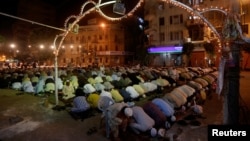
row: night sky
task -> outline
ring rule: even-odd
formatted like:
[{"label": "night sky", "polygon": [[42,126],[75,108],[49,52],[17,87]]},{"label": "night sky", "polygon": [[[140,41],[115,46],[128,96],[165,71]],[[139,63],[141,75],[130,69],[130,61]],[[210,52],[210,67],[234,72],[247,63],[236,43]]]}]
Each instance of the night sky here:
[{"label": "night sky", "polygon": [[[12,2],[16,2],[16,0],[2,0],[4,1],[0,1],[0,12],[5,13],[12,15],[16,15],[16,10],[17,4]],[[7,34],[6,36],[9,36],[13,33],[10,33],[11,24],[14,22],[14,19],[4,16],[0,15],[0,35]]]},{"label": "night sky", "polygon": [[[59,27],[63,25],[63,21],[70,15],[78,12],[77,11],[77,10],[80,11],[81,4],[79,3],[82,3],[86,0],[40,0],[40,1],[51,4],[54,8],[55,6],[58,22],[57,21],[56,25],[50,25],[53,26]],[[19,15],[17,15],[17,9],[19,0],[1,0],[0,3],[0,12],[3,13],[14,16],[19,17]],[[12,24],[18,19],[16,19],[6,16],[0,14],[0,35],[4,35],[6,37],[10,37],[12,34],[11,30]],[[32,19],[28,19],[26,20],[30,20]],[[42,23],[45,24],[47,23]]]},{"label": "night sky", "polygon": [[[57,21],[56,25],[50,25],[53,26],[58,27],[62,27],[64,22],[67,18],[68,16],[72,15],[76,15],[80,13],[81,6],[88,0],[38,0],[40,1],[51,4],[56,9],[57,17],[56,16],[58,23]],[[18,16],[17,13],[18,0],[1,0],[0,3],[0,12],[19,17]],[[0,35],[11,36],[12,33],[10,32],[12,23],[16,21],[17,19],[10,18],[0,14]],[[130,10],[137,4],[138,0],[123,0],[124,3],[128,12]],[[112,7],[105,7],[104,10],[108,11],[107,15],[114,17],[120,15],[116,15],[111,11]],[[91,13],[85,17],[85,19],[90,18],[94,16],[100,16],[94,13]],[[87,20],[81,21],[83,25],[84,24],[86,24],[83,22]],[[108,1],[110,0],[102,0],[102,2]],[[45,24],[47,23],[42,23]]]}]

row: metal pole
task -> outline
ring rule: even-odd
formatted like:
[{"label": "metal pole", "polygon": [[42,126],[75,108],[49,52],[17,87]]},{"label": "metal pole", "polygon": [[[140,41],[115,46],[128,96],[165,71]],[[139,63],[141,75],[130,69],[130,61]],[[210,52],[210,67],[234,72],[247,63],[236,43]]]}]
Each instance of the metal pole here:
[{"label": "metal pole", "polygon": [[58,55],[59,47],[56,46],[56,41],[58,37],[58,34],[54,40],[54,43],[53,43],[55,50],[54,48],[55,59],[54,57],[55,65],[54,63],[55,67],[54,65],[55,69],[55,105],[58,105],[59,101],[58,100]]},{"label": "metal pole", "polygon": [[[229,58],[227,61],[225,72],[224,79],[225,84],[223,89],[224,91],[224,99],[225,97],[224,106],[224,115],[224,119],[223,123],[226,124],[235,125],[239,124],[239,86],[240,66],[240,39],[240,35],[237,34],[237,38],[235,40],[233,35],[231,38],[231,32],[230,35],[229,39],[231,39],[232,40],[228,42],[230,47]],[[236,16],[239,12],[239,4],[238,0],[230,0],[230,9],[229,14],[232,16]],[[238,23],[238,21],[233,21],[235,22],[234,24]],[[225,24],[224,26],[229,26]],[[232,32],[236,32],[234,31],[229,31]],[[233,29],[236,30],[238,29]]]},{"label": "metal pole", "polygon": [[233,66],[229,66],[228,69],[226,69],[225,77],[227,88],[228,89],[225,94],[225,101],[226,101],[224,106],[226,106],[227,107],[226,115],[224,118],[224,123],[227,124],[235,124],[233,125],[239,124],[239,94],[239,89],[240,81],[239,83],[240,73],[240,44],[234,41],[234,42],[231,43],[231,50],[233,58]]},{"label": "metal pole", "polygon": [[55,105],[58,105],[59,101],[58,100],[58,58],[56,54],[55,57],[55,97],[56,101]]}]

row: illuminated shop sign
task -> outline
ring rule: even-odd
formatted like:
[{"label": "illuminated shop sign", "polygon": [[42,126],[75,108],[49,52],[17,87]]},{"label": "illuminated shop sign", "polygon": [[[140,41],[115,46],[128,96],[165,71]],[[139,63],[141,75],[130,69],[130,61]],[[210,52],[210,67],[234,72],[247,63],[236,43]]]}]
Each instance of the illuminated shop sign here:
[{"label": "illuminated shop sign", "polygon": [[168,47],[152,47],[148,49],[148,52],[151,53],[167,53],[165,52],[172,53],[181,53],[182,52],[182,48],[184,47],[180,46],[170,46]]}]

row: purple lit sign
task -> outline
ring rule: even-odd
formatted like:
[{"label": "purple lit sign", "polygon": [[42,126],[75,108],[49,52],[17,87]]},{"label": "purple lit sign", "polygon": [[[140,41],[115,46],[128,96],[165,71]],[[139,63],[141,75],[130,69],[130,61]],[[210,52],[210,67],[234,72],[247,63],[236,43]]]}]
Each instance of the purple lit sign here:
[{"label": "purple lit sign", "polygon": [[150,53],[164,53],[168,52],[173,53],[178,53],[182,52],[182,46],[171,46],[169,47],[159,47],[149,48],[148,51]]}]

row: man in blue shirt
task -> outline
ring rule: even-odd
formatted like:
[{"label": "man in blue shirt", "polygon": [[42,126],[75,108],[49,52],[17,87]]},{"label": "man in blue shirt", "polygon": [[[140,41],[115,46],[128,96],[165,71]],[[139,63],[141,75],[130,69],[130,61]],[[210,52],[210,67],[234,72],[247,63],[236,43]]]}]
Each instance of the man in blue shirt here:
[{"label": "man in blue shirt", "polygon": [[76,95],[73,100],[73,105],[70,110],[69,112],[71,116],[75,119],[79,119],[79,118],[83,120],[85,118],[89,117],[91,115],[91,111],[92,111],[90,107],[90,105],[87,101],[84,93],[82,89],[78,88],[80,89],[76,89],[75,95]]}]

